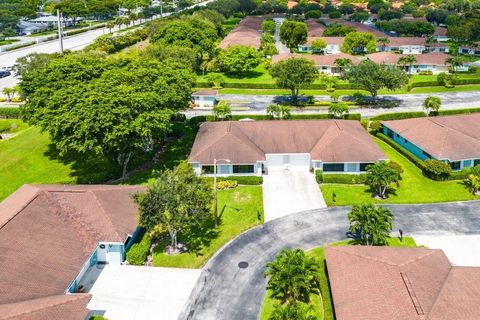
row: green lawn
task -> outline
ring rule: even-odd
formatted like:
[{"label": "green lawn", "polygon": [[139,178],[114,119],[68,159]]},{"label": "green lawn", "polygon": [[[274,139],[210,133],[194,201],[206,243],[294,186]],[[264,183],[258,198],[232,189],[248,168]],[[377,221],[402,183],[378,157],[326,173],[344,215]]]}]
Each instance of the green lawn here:
[{"label": "green lawn", "polygon": [[221,223],[217,230],[217,234],[211,237],[209,245],[202,248],[199,254],[192,252],[183,253],[175,256],[169,256],[163,253],[164,248],[168,241],[160,243],[155,249],[153,259],[154,266],[188,268],[199,268],[203,266],[209,258],[225,244],[236,236],[250,228],[263,222],[263,209],[262,186],[241,186],[237,188],[228,190],[220,190],[218,193],[218,211],[221,216]]},{"label": "green lawn", "polygon": [[[40,129],[33,127],[29,127],[17,133],[17,135],[11,138],[0,142],[0,201],[8,196],[22,185],[29,183],[56,184],[83,183],[89,183],[102,182],[115,174],[106,161],[93,157],[80,157],[73,155],[63,157],[59,157],[57,151],[53,148],[47,135],[40,133]],[[20,120],[0,120],[0,128],[10,128],[13,121],[18,121]],[[25,128],[26,126],[20,121],[17,128]]]},{"label": "green lawn", "polygon": [[[307,252],[307,255],[316,259],[319,263],[321,267],[320,274],[320,282],[322,297],[324,301],[324,308],[321,307],[321,298],[317,295],[311,295],[311,303],[313,306],[318,319],[330,320],[334,320],[334,316],[332,300],[330,290],[325,264],[324,247],[322,246],[313,249]],[[262,308],[259,319],[262,320],[268,320],[270,315],[273,311],[274,307],[278,302],[278,301],[270,297],[271,293],[268,289]],[[390,238],[388,242],[389,246],[398,247],[415,247],[417,246],[413,238],[409,237],[404,237],[402,243],[398,238]],[[344,240],[342,241],[329,244],[331,246],[350,245],[352,240]],[[324,309],[324,318],[322,318],[322,309]]]},{"label": "green lawn", "polygon": [[[360,185],[332,184],[321,184],[321,189],[328,206],[333,206],[350,205],[368,202],[385,203],[426,203],[456,201],[480,199],[480,196],[474,196],[464,187],[461,181],[434,181],[426,178],[418,168],[404,157],[388,145],[375,137],[376,142],[386,154],[388,158],[400,164],[404,170],[400,183],[400,187],[390,195],[388,199],[384,200],[378,200],[373,198],[368,186]],[[332,202],[332,197],[333,191],[336,195],[336,202]]]},{"label": "green lawn", "polygon": [[6,39],[8,40],[4,40],[0,41],[0,46],[7,45],[20,41],[17,39]]}]

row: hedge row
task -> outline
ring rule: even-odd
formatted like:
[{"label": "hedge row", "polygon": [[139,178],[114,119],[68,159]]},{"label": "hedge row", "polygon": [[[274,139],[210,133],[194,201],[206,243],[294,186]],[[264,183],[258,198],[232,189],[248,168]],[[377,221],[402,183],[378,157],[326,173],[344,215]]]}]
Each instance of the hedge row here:
[{"label": "hedge row", "polygon": [[11,51],[22,48],[27,47],[33,45],[37,43],[36,41],[30,41],[22,44],[18,44],[18,45],[6,48],[5,51]]},{"label": "hedge row", "polygon": [[[320,119],[331,119],[332,117],[328,114],[292,114],[289,119],[292,120],[299,120]],[[266,115],[231,115],[229,120],[236,121],[244,119],[261,120],[272,120]],[[206,116],[196,116],[189,119],[189,123],[193,125],[197,125],[203,122],[212,122],[217,121],[213,115],[208,115]],[[361,113],[354,113],[349,115],[344,119],[351,120],[356,120],[361,121]]]},{"label": "hedge row", "polygon": [[21,112],[20,108],[10,107],[6,108],[0,108],[0,117],[13,118],[20,118],[21,116]]},{"label": "hedge row", "polygon": [[137,243],[134,243],[127,252],[126,255],[127,260],[130,264],[135,265],[143,265],[148,256],[151,245],[151,239],[150,235],[146,232],[145,232],[142,237],[141,241]]},{"label": "hedge row", "polygon": [[[377,133],[376,136],[380,139],[388,144],[397,151],[404,156],[425,173],[426,171],[425,163],[415,155],[404,148],[391,139],[381,133]],[[449,176],[444,180],[459,180],[466,179],[471,172],[471,168],[467,168],[460,171],[451,172]]]},{"label": "hedge row", "polygon": [[[387,113],[372,117],[370,120],[375,121],[375,120],[380,121],[396,120],[414,118],[424,117],[426,116],[424,112],[405,112],[401,113]],[[437,116],[454,115],[463,114],[480,113],[480,108],[470,108],[466,109],[441,110],[432,115]]]},{"label": "hedge row", "polygon": [[394,141],[383,134],[381,133],[377,133],[376,136],[380,139],[385,142],[398,152],[404,156],[420,169],[423,172],[425,169],[424,162],[412,153],[401,146]]},{"label": "hedge row", "polygon": [[348,184],[364,184],[366,179],[366,174],[363,173],[359,174],[325,174],[324,172],[323,179],[323,183],[327,183]]},{"label": "hedge row", "polygon": [[[261,185],[263,182],[263,177],[261,176],[229,176],[225,177],[217,177],[217,182],[224,181],[236,181],[240,185]],[[212,184],[213,184],[213,177],[203,177],[203,179],[207,181]]]}]

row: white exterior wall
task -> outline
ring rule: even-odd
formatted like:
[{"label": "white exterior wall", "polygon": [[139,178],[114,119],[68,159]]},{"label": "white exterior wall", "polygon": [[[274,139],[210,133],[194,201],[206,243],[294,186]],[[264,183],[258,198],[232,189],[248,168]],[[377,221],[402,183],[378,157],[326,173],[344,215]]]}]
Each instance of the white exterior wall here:
[{"label": "white exterior wall", "polygon": [[400,50],[403,54],[422,54],[422,53],[425,49],[425,47],[423,46],[402,46],[401,45]]},{"label": "white exterior wall", "polygon": [[327,44],[326,48],[325,49],[325,53],[328,54],[334,54],[341,53],[340,46],[341,45],[335,44]]},{"label": "white exterior wall", "polygon": [[301,167],[310,168],[310,154],[301,154],[293,153],[291,154],[266,154],[266,160],[267,168],[276,167],[290,166],[295,167]]}]

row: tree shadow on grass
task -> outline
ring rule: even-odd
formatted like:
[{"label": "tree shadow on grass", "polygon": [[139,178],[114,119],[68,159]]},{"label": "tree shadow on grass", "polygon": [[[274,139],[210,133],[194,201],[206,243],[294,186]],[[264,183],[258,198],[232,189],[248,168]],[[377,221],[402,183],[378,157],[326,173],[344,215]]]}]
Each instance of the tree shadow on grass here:
[{"label": "tree shadow on grass", "polygon": [[246,72],[231,74],[227,74],[225,75],[232,79],[249,79],[258,78],[264,74],[262,72],[254,71],[246,71]]},{"label": "tree shadow on grass", "polygon": [[109,180],[120,176],[122,170],[117,166],[115,166],[108,162],[106,158],[100,155],[88,153],[84,154],[70,152],[62,156],[54,144],[49,144],[46,152],[45,150],[44,155],[53,161],[57,161],[71,168],[70,176],[75,178],[76,183],[83,184],[103,183]]}]

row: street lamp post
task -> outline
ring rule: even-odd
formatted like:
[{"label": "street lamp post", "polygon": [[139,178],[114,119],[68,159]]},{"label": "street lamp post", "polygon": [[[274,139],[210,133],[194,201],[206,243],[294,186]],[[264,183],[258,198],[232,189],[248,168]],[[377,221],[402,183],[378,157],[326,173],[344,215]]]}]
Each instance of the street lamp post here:
[{"label": "street lamp post", "polygon": [[232,162],[228,159],[214,159],[214,214],[215,224],[216,228],[218,225],[218,218],[217,211],[218,213],[217,204],[218,203],[217,196],[217,161],[224,161],[228,163]]}]

